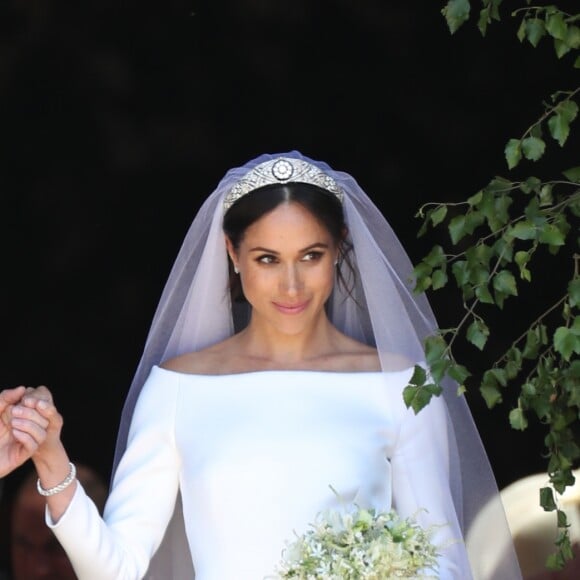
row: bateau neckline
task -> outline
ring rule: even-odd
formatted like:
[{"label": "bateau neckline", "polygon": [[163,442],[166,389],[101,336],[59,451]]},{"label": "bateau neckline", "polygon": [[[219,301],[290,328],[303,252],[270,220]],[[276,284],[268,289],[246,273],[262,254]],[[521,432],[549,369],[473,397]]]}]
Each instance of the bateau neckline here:
[{"label": "bateau neckline", "polygon": [[303,369],[266,369],[247,371],[236,373],[213,374],[195,373],[188,373],[165,368],[154,364],[152,368],[164,372],[186,377],[220,378],[229,377],[239,377],[256,375],[277,374],[304,374],[331,375],[335,376],[340,375],[348,376],[361,375],[372,376],[385,375],[408,374],[414,369],[414,365],[404,369],[384,371],[383,370],[375,371],[339,371],[325,370]]}]

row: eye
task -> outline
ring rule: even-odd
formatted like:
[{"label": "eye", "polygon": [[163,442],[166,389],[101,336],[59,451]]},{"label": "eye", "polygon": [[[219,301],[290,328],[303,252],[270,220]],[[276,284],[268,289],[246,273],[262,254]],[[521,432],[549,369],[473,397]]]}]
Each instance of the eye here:
[{"label": "eye", "polygon": [[323,257],[324,253],[320,251],[312,251],[310,252],[309,252],[302,257],[303,261],[317,261],[321,259]]},{"label": "eye", "polygon": [[257,262],[263,264],[272,264],[277,262],[277,260],[276,256],[272,255],[265,254],[260,256],[256,259]]}]

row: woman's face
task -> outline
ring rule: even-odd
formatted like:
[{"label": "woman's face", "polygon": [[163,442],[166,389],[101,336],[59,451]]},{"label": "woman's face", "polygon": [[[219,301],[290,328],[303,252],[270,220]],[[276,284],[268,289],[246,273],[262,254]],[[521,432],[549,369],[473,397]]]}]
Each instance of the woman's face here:
[{"label": "woman's face", "polygon": [[338,251],[336,244],[325,226],[300,204],[290,202],[281,204],[247,228],[237,250],[226,240],[230,257],[239,270],[244,295],[252,307],[252,322],[261,321],[284,333],[295,334],[310,329],[324,312],[324,305],[332,290],[334,279],[334,266]]}]

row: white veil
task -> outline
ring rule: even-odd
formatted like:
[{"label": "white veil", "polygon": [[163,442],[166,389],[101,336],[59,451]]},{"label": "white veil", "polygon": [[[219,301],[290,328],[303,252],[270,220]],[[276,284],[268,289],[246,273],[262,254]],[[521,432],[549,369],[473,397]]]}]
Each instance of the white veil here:
[{"label": "white veil", "polygon": [[[328,305],[330,319],[344,333],[377,347],[384,367],[387,353],[399,353],[416,362],[424,360],[422,341],[436,329],[435,318],[425,296],[413,294],[412,264],[396,236],[379,210],[350,175],[333,170],[325,163],[312,160],[295,151],[273,155],[265,154],[240,167],[230,169],[201,207],[187,233],[164,289],[134,378],[123,411],[114,462],[115,469],[126,446],[129,427],[136,401],[152,366],[178,354],[198,350],[228,337],[239,327],[236,318],[247,316],[243,309],[232,311],[228,288],[228,261],[222,229],[223,201],[226,193],[251,169],[262,162],[280,157],[303,159],[332,177],[344,193],[343,205],[350,238],[354,248],[354,258],[357,280],[355,290],[349,296],[337,285]],[[456,385],[450,382],[442,393],[447,405],[451,461],[450,480],[455,508],[465,538],[473,521],[484,505],[496,504],[494,528],[498,549],[506,550],[496,569],[487,578],[515,580],[521,577],[492,471],[465,399],[456,395]],[[162,544],[152,561],[147,578],[185,580],[193,578],[192,566],[184,531],[179,497],[175,513]],[[477,550],[468,555],[476,570]]]}]

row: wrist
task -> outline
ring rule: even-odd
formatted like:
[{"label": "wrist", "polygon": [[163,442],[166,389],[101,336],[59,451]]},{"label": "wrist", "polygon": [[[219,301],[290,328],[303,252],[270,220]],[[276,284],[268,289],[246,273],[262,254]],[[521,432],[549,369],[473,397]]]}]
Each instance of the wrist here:
[{"label": "wrist", "polygon": [[73,483],[76,478],[76,469],[75,465],[71,462],[69,462],[69,472],[65,479],[62,480],[59,484],[49,488],[45,488],[42,486],[40,478],[37,481],[37,490],[39,494],[45,497],[49,497],[57,494],[63,491],[67,488]]},{"label": "wrist", "polygon": [[57,485],[63,481],[68,475],[70,471],[70,461],[64,447],[61,445],[50,451],[46,450],[41,453],[37,453],[31,457],[42,485],[42,487],[47,488]]}]

